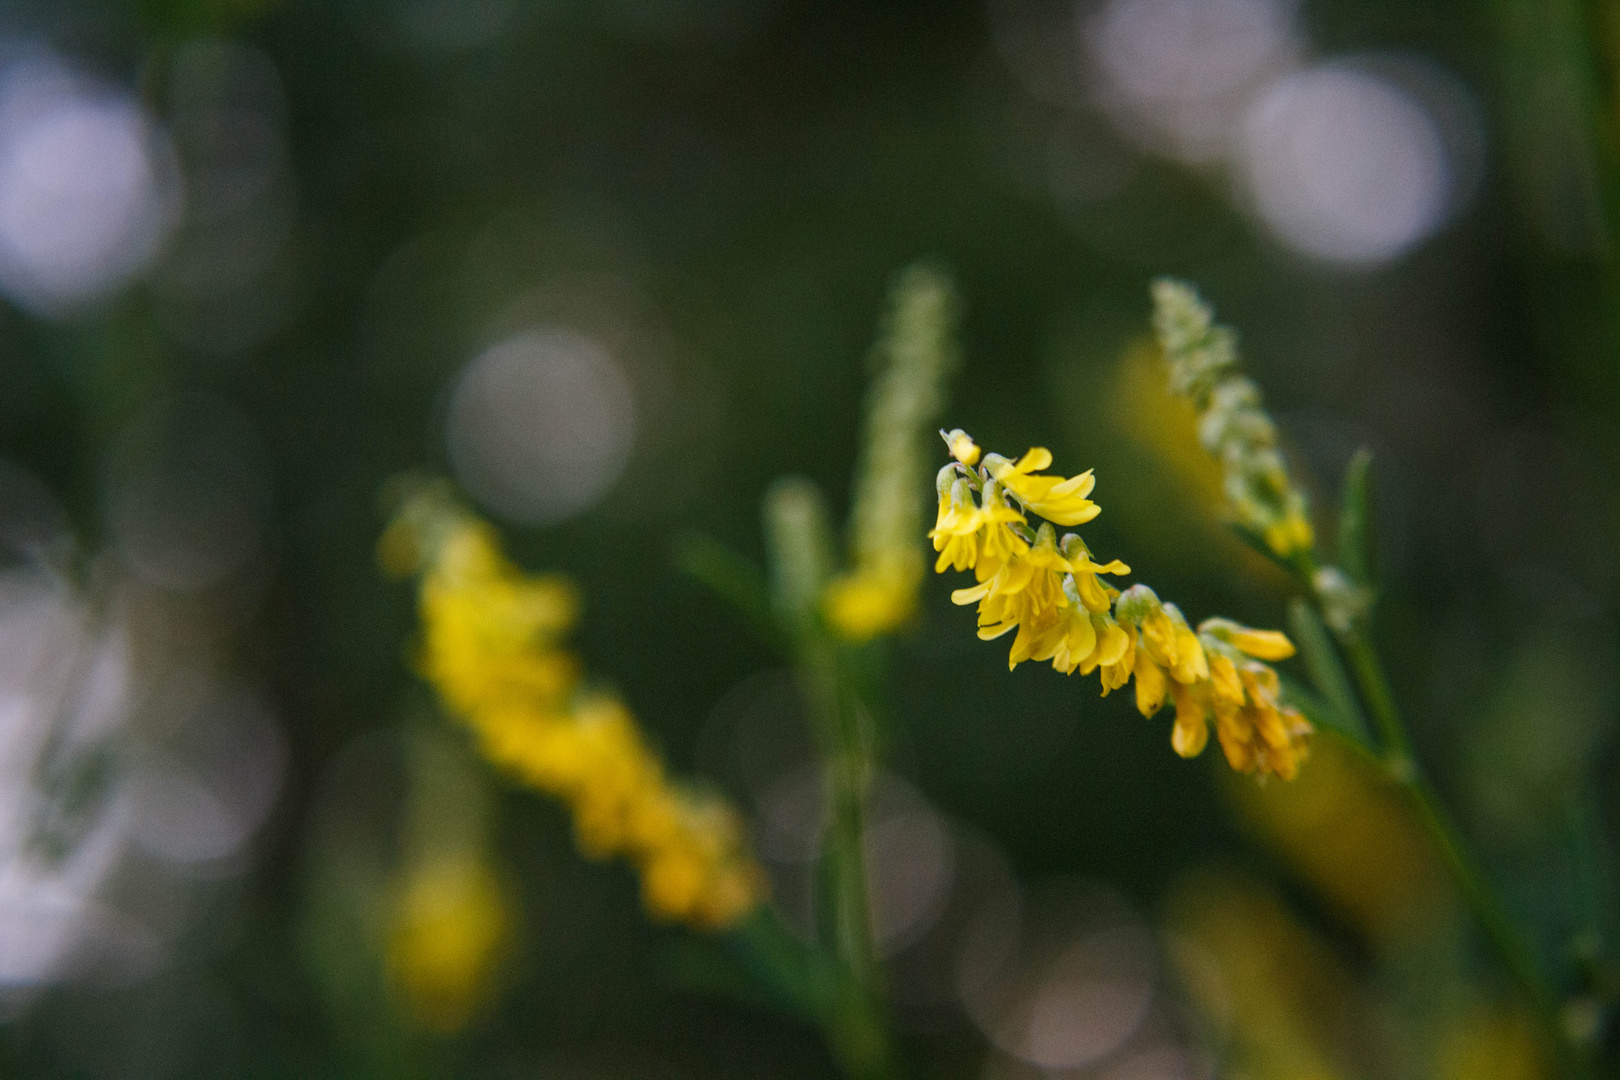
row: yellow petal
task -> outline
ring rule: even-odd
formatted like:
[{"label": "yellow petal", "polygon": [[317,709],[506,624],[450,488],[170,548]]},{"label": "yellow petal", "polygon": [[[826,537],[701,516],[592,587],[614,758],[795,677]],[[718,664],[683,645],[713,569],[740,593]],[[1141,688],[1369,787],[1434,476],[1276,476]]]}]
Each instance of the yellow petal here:
[{"label": "yellow petal", "polygon": [[1186,720],[1178,713],[1172,732],[1172,746],[1176,753],[1185,758],[1192,758],[1198,756],[1206,746],[1208,737],[1208,726],[1201,716],[1196,720]]},{"label": "yellow petal", "polygon": [[985,597],[990,589],[990,584],[987,582],[971,587],[954,590],[951,597],[953,603],[957,605],[966,605],[976,603]]},{"label": "yellow petal", "polygon": [[1043,447],[1033,447],[1014,465],[1014,471],[1018,473],[1028,473],[1049,468],[1053,459],[1049,450]]},{"label": "yellow petal", "polygon": [[1163,705],[1167,690],[1166,678],[1163,670],[1151,659],[1143,655],[1138,655],[1134,667],[1136,705],[1144,717],[1152,717]]},{"label": "yellow petal", "polygon": [[1244,627],[1233,634],[1231,644],[1247,654],[1262,660],[1273,661],[1287,659],[1295,654],[1295,648],[1286,635],[1279,631],[1257,630]]}]

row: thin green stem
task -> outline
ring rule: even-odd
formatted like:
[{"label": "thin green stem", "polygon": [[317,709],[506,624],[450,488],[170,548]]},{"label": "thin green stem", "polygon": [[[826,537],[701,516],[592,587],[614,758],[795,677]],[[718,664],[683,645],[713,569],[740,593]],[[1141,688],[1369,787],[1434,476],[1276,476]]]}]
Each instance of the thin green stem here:
[{"label": "thin green stem", "polygon": [[897,1075],[896,1058],[883,1008],[882,976],[872,935],[862,838],[865,796],[876,761],[870,715],[841,659],[836,645],[813,629],[801,647],[800,668],[809,695],[824,764],[829,820],[825,834],[822,884],[828,891],[826,936],[843,977],[831,1019],[831,1038],[848,1072],[859,1080],[886,1080]]},{"label": "thin green stem", "polygon": [[1406,793],[1465,901],[1509,975],[1513,978],[1567,1064],[1578,1076],[1586,1073],[1581,1057],[1571,1046],[1561,1022],[1558,1001],[1544,979],[1528,945],[1497,896],[1438,793],[1416,759],[1406,727],[1395,704],[1380,660],[1360,626],[1338,635],[1383,746],[1384,761],[1391,777]]}]

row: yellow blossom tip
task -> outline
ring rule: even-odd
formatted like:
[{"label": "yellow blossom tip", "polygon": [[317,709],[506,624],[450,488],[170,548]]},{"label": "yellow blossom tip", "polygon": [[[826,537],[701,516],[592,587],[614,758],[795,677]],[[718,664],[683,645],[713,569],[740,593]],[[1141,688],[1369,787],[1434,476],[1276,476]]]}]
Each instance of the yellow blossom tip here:
[{"label": "yellow blossom tip", "polygon": [[952,458],[971,468],[977,464],[981,455],[981,450],[967,433],[961,429],[954,429],[948,432],[941,430],[940,434],[946,443]]}]

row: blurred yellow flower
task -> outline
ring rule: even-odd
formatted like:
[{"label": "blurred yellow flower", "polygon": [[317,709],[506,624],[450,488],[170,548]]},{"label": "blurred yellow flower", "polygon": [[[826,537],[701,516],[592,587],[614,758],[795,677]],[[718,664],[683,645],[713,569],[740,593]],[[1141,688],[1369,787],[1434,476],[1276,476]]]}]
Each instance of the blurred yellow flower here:
[{"label": "blurred yellow flower", "polygon": [[824,610],[828,619],[845,638],[857,641],[866,640],[900,626],[910,619],[916,607],[918,584],[923,576],[922,569],[914,560],[897,561],[894,566],[857,571],[834,580],[828,586],[824,600]]},{"label": "blurred yellow flower", "polygon": [[582,691],[580,664],[560,643],[577,616],[578,602],[572,586],[558,577],[529,577],[505,559],[493,529],[458,508],[443,493],[428,489],[407,499],[396,520],[415,530],[411,542],[420,551],[422,642],[419,667],[450,709],[475,733],[484,756],[527,784],[564,800],[572,809],[580,848],[594,857],[624,856],[641,871],[644,903],[653,915],[709,929],[735,924],[763,898],[763,875],[746,850],[740,822],[725,805],[672,784],[623,703],[607,693]]},{"label": "blurred yellow flower", "polygon": [[1153,716],[1171,699],[1177,707],[1171,745],[1181,756],[1197,756],[1207,743],[1211,723],[1229,763],[1237,770],[1293,779],[1306,755],[1310,724],[1296,711],[1279,702],[1279,677],[1264,661],[1291,657],[1294,646],[1280,632],[1252,629],[1225,619],[1206,620],[1194,633],[1179,609],[1140,584],[1121,592],[1100,578],[1131,572],[1119,559],[1099,564],[1077,533],[1058,537],[1052,521],[1030,528],[1030,515],[1040,514],[1066,525],[1093,519],[1101,509],[1089,499],[1095,479],[1089,471],[1068,479],[1038,474],[1053,462],[1049,451],[1035,447],[1016,463],[989,453],[977,469],[962,461],[955,448],[975,443],[960,429],[945,436],[955,458],[938,476],[939,509],[931,538],[940,554],[935,569],[973,570],[978,584],[953,592],[953,603],[977,605],[978,636],[987,641],[1017,630],[1009,654],[1009,669],[1026,660],[1049,661],[1062,673],[1098,671],[1104,695],[1136,679],[1136,705],[1145,716]]},{"label": "blurred yellow flower", "polygon": [[473,856],[431,859],[411,868],[399,890],[387,939],[386,962],[390,978],[416,1023],[430,1030],[447,1035],[463,1028],[491,987],[491,978],[509,935],[511,917],[506,895],[487,867]]},{"label": "blurred yellow flower", "polygon": [[1167,958],[1190,1002],[1223,1048],[1223,1075],[1261,1080],[1345,1080],[1365,1073],[1357,1067],[1369,1048],[1357,1037],[1371,1028],[1371,1002],[1352,974],[1318,936],[1293,915],[1281,898],[1262,883],[1230,873],[1201,871],[1180,879],[1172,888],[1165,907],[1168,936]]}]

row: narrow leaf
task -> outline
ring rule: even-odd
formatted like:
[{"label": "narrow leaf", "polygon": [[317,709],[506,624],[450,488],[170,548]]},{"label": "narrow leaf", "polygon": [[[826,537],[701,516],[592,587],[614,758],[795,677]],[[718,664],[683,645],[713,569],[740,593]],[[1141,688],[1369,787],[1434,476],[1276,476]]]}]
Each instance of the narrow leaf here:
[{"label": "narrow leaf", "polygon": [[1324,625],[1306,600],[1296,597],[1289,605],[1290,628],[1317,695],[1331,718],[1329,725],[1338,729],[1347,737],[1365,747],[1371,747],[1367,724],[1338,654]]},{"label": "narrow leaf", "polygon": [[685,532],[677,536],[673,548],[673,559],[678,568],[709,588],[740,614],[776,648],[785,649],[782,634],[774,619],[765,574],[754,563],[728,546],[703,533]]},{"label": "narrow leaf", "polygon": [[1339,525],[1338,548],[1339,565],[1355,584],[1370,588],[1375,584],[1376,564],[1372,510],[1371,450],[1363,446],[1352,457],[1345,472]]}]

